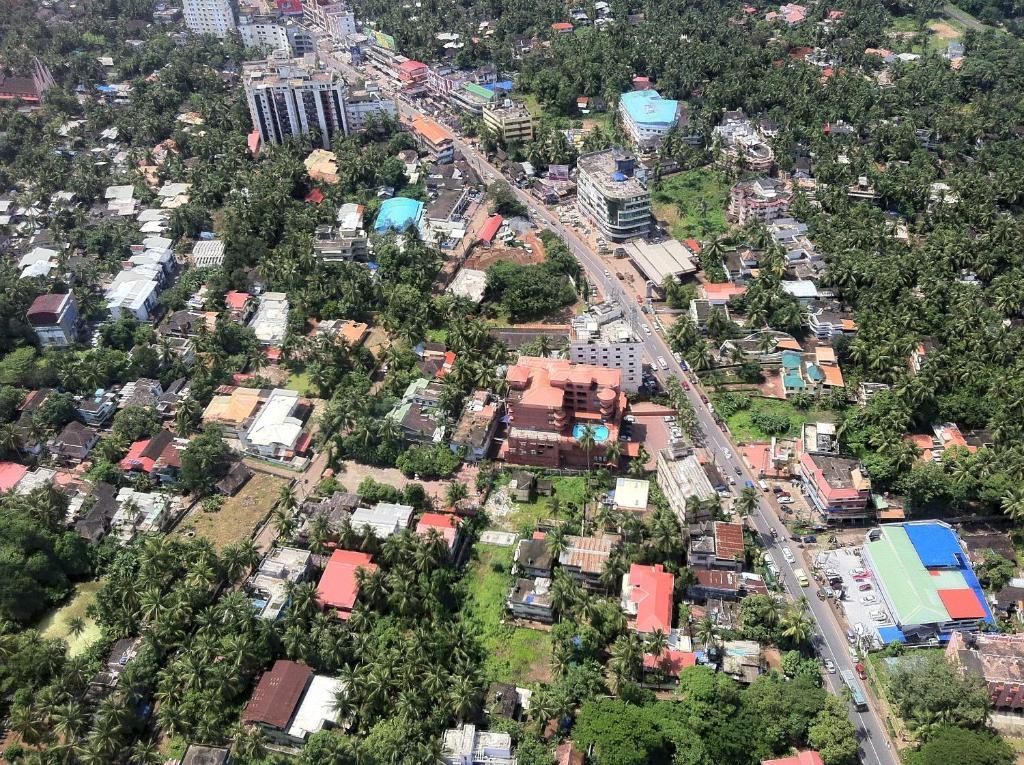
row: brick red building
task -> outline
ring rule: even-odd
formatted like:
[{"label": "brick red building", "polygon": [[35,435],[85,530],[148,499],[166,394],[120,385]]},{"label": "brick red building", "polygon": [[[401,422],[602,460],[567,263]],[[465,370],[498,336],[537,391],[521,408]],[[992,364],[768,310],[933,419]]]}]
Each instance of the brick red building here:
[{"label": "brick red building", "polygon": [[507,439],[498,455],[508,462],[545,467],[587,467],[588,455],[578,444],[586,426],[592,427],[596,443],[589,456],[590,463],[601,463],[606,445],[616,442],[627,401],[621,386],[621,370],[572,363],[566,360],[531,357],[521,357],[517,363],[509,368],[506,377],[509,389],[506,405],[508,410],[509,430]]}]

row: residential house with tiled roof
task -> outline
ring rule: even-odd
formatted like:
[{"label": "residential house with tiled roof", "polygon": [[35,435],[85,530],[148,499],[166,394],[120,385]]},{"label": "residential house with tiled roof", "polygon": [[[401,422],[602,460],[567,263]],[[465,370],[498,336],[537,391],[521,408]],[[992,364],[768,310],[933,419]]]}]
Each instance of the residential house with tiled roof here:
[{"label": "residential house with tiled roof", "polygon": [[621,601],[622,608],[630,619],[632,628],[643,635],[659,631],[667,635],[672,629],[674,585],[674,575],[665,571],[661,564],[649,566],[634,563],[623,577]]}]

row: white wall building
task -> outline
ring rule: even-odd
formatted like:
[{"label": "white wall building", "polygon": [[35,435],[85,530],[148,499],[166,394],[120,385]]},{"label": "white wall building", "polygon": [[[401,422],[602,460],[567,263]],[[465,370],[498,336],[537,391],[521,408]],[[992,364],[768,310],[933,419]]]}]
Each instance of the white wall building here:
[{"label": "white wall building", "polygon": [[589,311],[573,319],[569,347],[569,357],[572,362],[617,369],[622,373],[621,385],[623,390],[630,392],[638,391],[642,381],[642,366],[643,344],[635,335],[628,323],[623,320],[621,307],[616,304],[605,303],[594,307]]},{"label": "white wall building", "polygon": [[629,239],[649,235],[651,223],[651,197],[647,186],[635,175],[636,159],[621,149],[610,149],[582,155],[578,158],[578,204],[582,212],[593,222],[600,233],[611,242],[623,242]]},{"label": "white wall building", "polygon": [[183,14],[186,25],[193,32],[197,34],[208,34],[223,40],[232,31],[236,29],[236,23],[234,11],[230,0],[183,0]]},{"label": "white wall building", "polygon": [[303,424],[301,420],[292,416],[299,402],[299,394],[295,391],[275,388],[249,427],[241,436],[241,442],[246,451],[268,459],[283,459],[289,457],[301,437]]},{"label": "white wall building", "polygon": [[345,107],[347,87],[340,75],[319,65],[313,55],[292,59],[281,51],[276,51],[263,61],[245,63],[243,77],[246,96],[253,124],[264,143],[281,143],[291,136],[306,135],[315,130],[319,132],[321,147],[329,150],[331,137],[338,133],[348,134]]},{"label": "white wall building", "polygon": [[284,339],[287,329],[288,316],[290,308],[286,293],[276,292],[267,292],[260,296],[259,305],[250,325],[261,344],[268,346],[280,346]]},{"label": "white wall building", "polygon": [[351,517],[351,525],[354,530],[361,533],[363,529],[369,527],[379,539],[385,539],[409,526],[413,512],[412,506],[384,502],[380,502],[373,508],[358,508]]},{"label": "white wall building", "polygon": [[397,120],[397,110],[393,100],[381,97],[378,93],[366,91],[353,91],[347,95],[344,106],[348,131],[352,132],[364,130],[368,115],[379,125],[382,120],[389,117],[393,120]]},{"label": "white wall building", "polygon": [[329,3],[323,3],[306,1],[302,3],[304,20],[307,25],[328,36],[333,44],[345,43],[348,37],[357,33],[355,17],[353,12],[343,2]]},{"label": "white wall building", "polygon": [[510,734],[477,730],[475,725],[466,724],[458,728],[445,730],[442,743],[442,756],[446,765],[515,765],[516,759],[512,752],[512,743]]}]

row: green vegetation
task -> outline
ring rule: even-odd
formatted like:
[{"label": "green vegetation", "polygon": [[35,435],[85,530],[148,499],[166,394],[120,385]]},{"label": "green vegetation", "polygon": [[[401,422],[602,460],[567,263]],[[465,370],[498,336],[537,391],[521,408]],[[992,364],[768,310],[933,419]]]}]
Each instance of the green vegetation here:
[{"label": "green vegetation", "polygon": [[576,300],[576,288],[573,282],[580,276],[581,266],[565,245],[558,237],[546,231],[542,237],[545,247],[545,259],[543,263],[532,265],[522,265],[509,261],[500,262],[488,268],[485,300],[495,304],[516,323],[545,317],[558,310],[573,304]]},{"label": "green vegetation", "polygon": [[585,506],[587,494],[587,482],[584,476],[562,476],[552,478],[553,493],[551,497],[537,496],[530,503],[516,502],[514,511],[501,520],[501,525],[506,528],[516,530],[535,527],[538,522],[545,519],[556,518],[563,514],[572,514]]},{"label": "green vegetation", "polygon": [[45,616],[36,627],[45,639],[57,638],[65,641],[68,646],[68,654],[73,657],[80,654],[101,636],[100,627],[88,613],[88,609],[95,601],[96,595],[103,585],[102,581],[82,582],[75,586],[68,602],[60,608]]},{"label": "green vegetation", "polygon": [[758,398],[751,398],[749,408],[742,408],[731,411],[727,404],[724,409],[720,404],[723,394],[715,394],[714,399],[715,407],[721,409],[733,438],[738,442],[742,443],[770,441],[773,436],[784,436],[793,437],[799,435],[803,423],[834,420],[834,415],[826,411],[816,410],[802,411],[788,401]]},{"label": "green vegetation", "polygon": [[512,582],[511,570],[513,548],[478,543],[475,548],[476,558],[467,571],[466,578],[467,599],[464,608],[465,617],[479,627],[485,657],[483,671],[488,682],[528,682],[547,678],[553,640],[548,633],[501,623],[506,619],[506,601]]},{"label": "green vegetation", "polygon": [[667,222],[673,237],[679,240],[690,238],[707,239],[725,232],[728,227],[725,217],[725,207],[728,199],[730,184],[723,173],[704,168],[682,172],[660,179],[653,188],[652,203],[656,217]]}]

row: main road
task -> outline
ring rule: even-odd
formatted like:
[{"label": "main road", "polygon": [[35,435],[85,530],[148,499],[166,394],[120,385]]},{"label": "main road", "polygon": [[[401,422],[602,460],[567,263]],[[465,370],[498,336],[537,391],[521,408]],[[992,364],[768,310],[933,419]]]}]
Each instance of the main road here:
[{"label": "main road", "polygon": [[[591,283],[598,286],[605,298],[620,303],[637,337],[641,337],[645,353],[659,376],[687,377],[664,339],[655,331],[650,334],[641,331],[644,318],[634,296],[627,293],[621,282],[610,274],[600,256],[569,227],[523,190],[512,186],[513,194],[531,211],[531,218],[544,224],[564,239],[570,250],[581,263]],[[738,476],[738,486],[749,480],[756,486],[756,480],[701,398],[699,383],[684,390],[695,412],[704,447],[724,474]],[[849,651],[845,635],[831,606],[815,597],[805,599],[815,627],[813,638],[821,659],[831,659],[839,670],[853,671],[855,662]],[[766,497],[762,493],[756,511],[749,517],[765,547],[773,552],[783,586],[792,598],[799,599],[804,593],[793,571],[783,558],[781,548],[787,544],[787,531]],[[899,760],[891,747],[884,725],[874,707],[859,713],[850,704],[850,715],[859,733],[861,761],[867,765],[899,765]],[[450,130],[456,149],[483,180],[490,182],[501,179],[501,174],[475,146]],[[401,97],[396,102],[401,117],[428,116]],[[827,685],[835,695],[843,696],[843,684],[838,673],[825,675]],[[329,61],[352,76],[366,78],[365,74],[333,56],[328,56]],[[791,550],[800,562],[802,550]],[[665,359],[667,370],[658,363]]]}]

